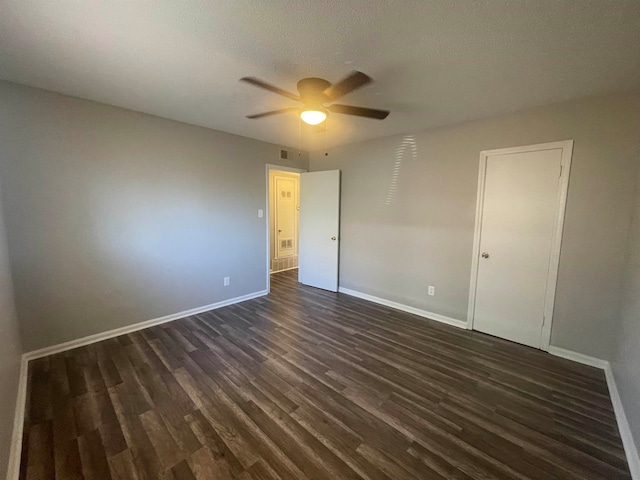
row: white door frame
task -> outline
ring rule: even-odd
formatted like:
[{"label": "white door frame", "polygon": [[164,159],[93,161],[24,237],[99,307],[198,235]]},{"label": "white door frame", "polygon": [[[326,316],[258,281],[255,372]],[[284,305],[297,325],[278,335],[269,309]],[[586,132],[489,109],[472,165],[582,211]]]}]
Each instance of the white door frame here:
[{"label": "white door frame", "polygon": [[265,214],[266,224],[266,286],[267,292],[270,292],[270,208],[269,210],[270,202],[270,197],[269,174],[271,170],[276,170],[295,173],[304,173],[308,170],[289,167],[273,164],[266,164],[266,196],[265,194],[266,202]]},{"label": "white door frame", "polygon": [[543,326],[541,336],[541,350],[548,351],[550,342],[561,246],[573,147],[573,140],[568,140],[541,144],[483,151],[480,154],[480,166],[479,170],[476,215],[474,235],[469,301],[467,319],[467,329],[473,329],[480,248],[482,221],[485,187],[487,159],[490,156],[529,152],[556,149],[562,149],[561,164],[561,171],[555,217],[555,225],[552,237],[551,253],[547,279],[547,287],[545,299]]}]

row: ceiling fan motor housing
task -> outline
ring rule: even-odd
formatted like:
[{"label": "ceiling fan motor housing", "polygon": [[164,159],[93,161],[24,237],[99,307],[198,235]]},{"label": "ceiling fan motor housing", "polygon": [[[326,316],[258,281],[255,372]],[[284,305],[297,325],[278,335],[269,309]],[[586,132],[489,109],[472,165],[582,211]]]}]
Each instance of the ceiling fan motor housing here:
[{"label": "ceiling fan motor housing", "polygon": [[[251,119],[261,118],[284,113],[297,112],[306,123],[315,125],[325,120],[328,112],[382,120],[389,116],[389,111],[334,103],[335,101],[364,86],[371,83],[372,79],[364,73],[358,71],[354,71],[335,85],[322,78],[312,77],[304,78],[297,83],[298,95],[265,82],[254,77],[244,77],[240,80],[258,87],[302,103],[304,107],[288,107],[248,116]],[[310,118],[305,119],[305,115]]]},{"label": "ceiling fan motor housing", "polygon": [[304,78],[297,83],[297,89],[302,101],[307,105],[321,106],[323,104],[328,102],[329,100],[323,92],[331,86],[331,83],[324,79],[312,77],[308,78]]}]

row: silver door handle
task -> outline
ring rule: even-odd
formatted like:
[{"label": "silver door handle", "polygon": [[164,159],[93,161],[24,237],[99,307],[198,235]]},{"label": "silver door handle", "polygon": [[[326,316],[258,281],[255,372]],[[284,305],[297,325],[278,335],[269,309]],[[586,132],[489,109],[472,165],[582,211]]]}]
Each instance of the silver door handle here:
[{"label": "silver door handle", "polygon": [[483,252],[481,256],[483,257],[481,258],[489,258],[489,256],[490,256],[488,252]]},{"label": "silver door handle", "polygon": [[332,239],[331,240],[335,241],[336,239],[336,237],[334,236],[330,238]]}]

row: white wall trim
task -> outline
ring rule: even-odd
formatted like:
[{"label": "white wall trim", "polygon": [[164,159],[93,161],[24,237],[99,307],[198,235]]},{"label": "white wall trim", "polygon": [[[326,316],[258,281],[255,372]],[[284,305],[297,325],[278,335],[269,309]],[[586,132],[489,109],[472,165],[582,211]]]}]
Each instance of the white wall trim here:
[{"label": "white wall trim", "polygon": [[19,376],[19,381],[15,409],[14,421],[10,449],[7,476],[7,480],[19,480],[24,421],[27,393],[28,367],[28,360],[22,354]]},{"label": "white wall trim", "polygon": [[640,480],[640,459],[624,409],[610,362],[554,346],[549,346],[548,351],[550,354],[604,370],[605,375],[616,419],[631,475],[633,480]]},{"label": "white wall trim", "polygon": [[608,361],[600,359],[579,353],[569,350],[554,346],[549,346],[547,352],[555,356],[567,359],[586,365],[602,369],[604,370],[609,365]]},{"label": "white wall trim", "polygon": [[267,295],[268,290],[264,290],[225,300],[208,305],[141,322],[96,334],[55,345],[37,350],[25,353],[24,357],[28,361],[94,343],[154,326],[173,321],[186,317],[216,309],[262,296]]},{"label": "white wall trim", "polygon": [[18,393],[16,403],[14,422],[11,444],[7,480],[19,480],[20,463],[22,448],[23,428],[27,396],[28,362],[35,359],[62,352],[147,328],[177,320],[194,315],[263,296],[268,294],[267,289],[225,300],[208,305],[145,321],[85,337],[29,352],[24,353],[21,358],[21,362]]},{"label": "white wall trim", "polygon": [[284,272],[297,269],[300,267],[296,266],[294,267],[292,267],[279,270],[272,271],[268,272],[270,273],[270,275]]},{"label": "white wall trim", "polygon": [[[7,480],[18,480],[22,447],[23,429],[27,395],[28,361],[79,347],[165,323],[266,295],[269,291],[263,290],[212,304],[142,322],[26,353],[22,355],[19,377],[19,382],[10,452]],[[604,370],[618,426],[633,480],[640,480],[640,459],[616,384],[614,374],[608,361],[589,356],[550,345],[547,350],[550,354]],[[468,328],[466,322],[346,288],[340,287],[338,291],[342,293],[413,314],[463,329]]]},{"label": "white wall trim", "polygon": [[306,173],[307,171],[306,169],[302,169],[293,167],[288,167],[275,164],[266,164],[267,168],[267,170],[277,170],[285,172],[298,173]]},{"label": "white wall trim", "polygon": [[270,276],[271,270],[270,245],[271,241],[270,230],[270,212],[269,214],[271,200],[270,193],[270,187],[269,174],[270,170],[277,170],[296,173],[304,173],[308,170],[289,167],[287,167],[274,164],[266,164],[265,169],[266,178],[265,207],[264,209],[265,213],[264,217],[266,224],[266,290],[268,294],[270,291]]},{"label": "white wall trim", "polygon": [[545,320],[543,324],[540,340],[540,349],[548,351],[550,344],[558,272],[559,268],[560,253],[568,190],[573,146],[573,140],[555,142],[484,151],[480,152],[480,164],[479,168],[477,198],[471,273],[467,321],[469,328],[473,328],[474,321],[480,249],[487,160],[488,156],[502,155],[556,149],[562,150],[561,161],[561,170],[556,207],[556,220],[552,239],[550,259],[547,278],[547,291],[545,299],[544,312]]},{"label": "white wall trim", "polygon": [[460,328],[467,329],[467,322],[420,309],[410,306],[385,299],[349,289],[343,287],[339,287],[338,292],[359,298],[395,309],[416,315],[443,323]]},{"label": "white wall trim", "polygon": [[634,480],[640,480],[640,459],[637,447],[634,440],[629,423],[626,417],[611,365],[608,361],[605,370],[605,374],[620,434],[625,451],[632,478]]}]

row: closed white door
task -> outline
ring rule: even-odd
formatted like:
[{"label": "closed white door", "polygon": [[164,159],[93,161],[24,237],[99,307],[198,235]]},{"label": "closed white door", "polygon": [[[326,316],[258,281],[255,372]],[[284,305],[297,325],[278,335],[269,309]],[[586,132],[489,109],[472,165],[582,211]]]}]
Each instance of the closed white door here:
[{"label": "closed white door", "polygon": [[293,256],[297,254],[297,218],[298,196],[298,179],[290,176],[276,176],[274,177],[275,195],[275,207],[274,211],[275,219],[275,235],[276,243],[275,247],[276,259]]},{"label": "closed white door", "polygon": [[339,220],[340,202],[340,170],[302,173],[300,179],[299,246],[299,281],[304,284],[336,292],[338,287]]},{"label": "closed white door", "polygon": [[562,154],[561,148],[537,150],[487,156],[484,183],[484,196],[481,208],[481,224],[473,325],[476,330],[537,348],[541,348],[541,336],[543,327],[554,232],[558,212]]}]

